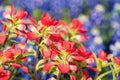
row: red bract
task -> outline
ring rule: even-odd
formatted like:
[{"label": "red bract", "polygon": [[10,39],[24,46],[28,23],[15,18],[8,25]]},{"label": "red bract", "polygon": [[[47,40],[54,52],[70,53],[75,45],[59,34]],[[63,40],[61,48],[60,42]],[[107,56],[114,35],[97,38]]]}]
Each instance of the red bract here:
[{"label": "red bract", "polygon": [[74,64],[70,64],[70,70],[71,70],[75,72],[77,71],[77,66]]},{"label": "red bract", "polygon": [[84,56],[86,52],[86,47],[84,46],[80,46],[79,48],[78,46],[78,51],[80,55]]},{"label": "red bract", "polygon": [[2,31],[5,33],[7,29],[5,24],[4,26],[3,24],[2,29]]},{"label": "red bract", "polygon": [[81,42],[84,42],[90,38],[84,34],[81,34],[77,36],[76,35],[76,39]]},{"label": "red bract", "polygon": [[62,41],[62,46],[64,51],[65,50],[68,52],[74,52],[75,50],[75,42],[71,42],[67,41],[69,42]]},{"label": "red bract", "polygon": [[2,66],[0,66],[0,73],[2,73],[4,69],[4,67]]},{"label": "red bract", "polygon": [[15,15],[15,19],[21,19],[25,18],[28,14],[27,11],[22,10],[24,9],[19,9]]},{"label": "red bract", "polygon": [[75,49],[77,50],[73,53],[72,58],[73,59],[77,61],[81,61],[79,62],[84,61],[86,60],[87,62],[87,59],[92,58],[91,55],[92,57],[92,52],[86,52],[86,48],[84,46],[80,46],[80,47],[77,48],[79,49]]},{"label": "red bract", "polygon": [[[1,54],[2,60],[3,63],[9,61],[13,60],[14,59],[20,55],[24,53],[23,52],[21,49],[16,49],[16,46],[13,45],[13,47],[8,49],[4,51],[3,50]],[[22,61],[22,58],[21,59]],[[24,59],[23,58],[23,60],[24,60]]]},{"label": "red bract", "polygon": [[96,72],[100,71],[98,69],[88,65],[86,67]]},{"label": "red bract", "polygon": [[83,27],[83,23],[78,20],[75,18],[71,21],[73,22],[70,24],[71,29],[73,29],[79,32],[80,33],[84,33],[88,31],[82,28]]},{"label": "red bract", "polygon": [[49,15],[48,13],[44,13],[43,17],[42,15],[41,23],[46,26],[57,25],[58,23],[58,22],[54,20],[56,19],[52,19]]},{"label": "red bract", "polygon": [[16,22],[21,24],[22,23],[23,25],[24,22],[27,23],[27,21],[22,19],[24,18],[28,15],[27,11],[25,11],[21,9],[18,10],[16,14],[14,14],[14,6],[12,4],[11,8],[11,12],[4,12],[3,15],[8,21],[14,24],[16,23]]},{"label": "red bract", "polygon": [[55,34],[50,34],[50,39],[53,41],[57,42],[63,40],[63,39],[60,34],[53,33]]},{"label": "red bract", "polygon": [[83,74],[84,80],[87,80],[88,76],[89,76],[89,72],[87,70],[83,70]]},{"label": "red bract", "polygon": [[98,58],[104,61],[105,60],[107,60],[107,54],[102,50],[101,49],[98,55]]},{"label": "red bract", "polygon": [[72,21],[71,26],[72,29],[78,29],[82,27],[83,25],[84,24],[77,19],[75,17]]},{"label": "red bract", "polygon": [[51,53],[51,50],[49,49],[46,49],[42,50],[42,53],[44,57],[50,57]]},{"label": "red bract", "polygon": [[64,74],[68,73],[70,69],[69,64],[63,63],[62,62],[58,64],[58,68],[60,72]]},{"label": "red bract", "polygon": [[47,62],[49,63],[44,64],[43,70],[46,71],[47,71],[53,66],[52,62]]},{"label": "red bract", "polygon": [[118,64],[116,65],[120,66],[120,57],[114,57],[114,60],[115,64]]},{"label": "red bract", "polygon": [[81,61],[79,62],[86,60],[85,57],[79,56],[72,56],[72,60],[73,59],[77,61]]},{"label": "red bract", "polygon": [[27,32],[27,34],[26,34],[28,39],[32,40],[36,40],[40,37],[39,36],[32,32]]},{"label": "red bract", "polygon": [[16,63],[11,63],[10,65],[14,67],[15,68],[20,68],[22,66],[20,64]]},{"label": "red bract", "polygon": [[27,74],[29,73],[27,66],[22,66],[23,71]]},{"label": "red bract", "polygon": [[70,75],[70,80],[76,80],[76,79],[75,75]]},{"label": "red bract", "polygon": [[0,44],[3,44],[5,42],[6,36],[4,34],[0,34]]},{"label": "red bract", "polygon": [[10,71],[3,71],[5,72],[1,72],[0,75],[0,80],[9,80],[10,76]]}]

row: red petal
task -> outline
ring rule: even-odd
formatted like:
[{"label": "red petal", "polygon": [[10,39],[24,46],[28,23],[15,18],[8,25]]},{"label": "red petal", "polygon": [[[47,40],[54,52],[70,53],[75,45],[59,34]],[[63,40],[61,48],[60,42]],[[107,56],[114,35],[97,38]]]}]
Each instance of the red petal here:
[{"label": "red petal", "polygon": [[0,74],[3,72],[4,68],[3,66],[0,66]]},{"label": "red petal", "polygon": [[114,58],[114,62],[118,65],[120,65],[120,59],[116,57]]},{"label": "red petal", "polygon": [[78,51],[80,55],[84,56],[86,52],[86,47],[84,46],[80,46],[79,48],[78,46]]},{"label": "red petal", "polygon": [[76,80],[76,77],[74,75],[70,75],[70,80]]},{"label": "red petal", "polygon": [[86,70],[83,71],[84,79],[85,80],[86,80],[89,75],[89,72]]},{"label": "red petal", "polygon": [[75,65],[70,65],[70,70],[75,71],[73,72],[77,71],[77,66]]},{"label": "red petal", "polygon": [[102,50],[101,49],[98,55],[98,58],[102,60],[106,60],[107,58],[107,54]]},{"label": "red petal", "polygon": [[46,49],[42,50],[42,53],[44,57],[50,57],[51,53],[51,50],[49,49]]},{"label": "red petal", "polygon": [[49,62],[45,64],[43,68],[44,71],[47,71],[53,66],[52,62]]},{"label": "red petal", "polygon": [[16,14],[15,17],[15,18],[20,19],[24,18],[28,15],[27,11],[25,11],[21,9],[19,9]]},{"label": "red petal", "polygon": [[10,16],[14,15],[14,5],[12,5],[11,8]]},{"label": "red petal", "polygon": [[40,37],[35,34],[36,33],[31,32],[27,32],[27,38],[31,40],[36,40]]},{"label": "red petal", "polygon": [[88,68],[96,72],[98,72],[98,69],[91,66],[87,65],[87,69]]},{"label": "red petal", "polygon": [[6,29],[6,25],[3,25],[2,27],[2,31],[5,32],[6,32],[7,28]]},{"label": "red petal", "polygon": [[34,25],[38,26],[38,25],[37,21],[32,17],[30,16],[28,17],[34,24]]},{"label": "red petal", "polygon": [[3,44],[5,42],[6,36],[2,34],[0,34],[0,44]]},{"label": "red petal", "polygon": [[72,20],[72,28],[75,29],[77,28],[78,29],[82,27],[83,25],[84,24],[75,18]]},{"label": "red petal", "polygon": [[9,80],[10,76],[10,71],[7,71],[0,74],[0,80]]},{"label": "red petal", "polygon": [[87,80],[93,80],[90,76]]},{"label": "red petal", "polygon": [[11,63],[10,65],[14,67],[15,68],[20,68],[22,66],[20,64],[16,63]]},{"label": "red petal", "polygon": [[26,66],[22,66],[23,71],[27,74],[29,73],[27,72],[29,72],[27,67]]},{"label": "red petal", "polygon": [[41,23],[46,26],[50,26],[51,24],[52,19],[51,18],[48,13],[44,13],[43,17],[42,15]]},{"label": "red petal", "polygon": [[79,56],[72,56],[73,59],[77,61],[81,61],[80,62],[85,60],[85,57]]},{"label": "red petal", "polygon": [[68,73],[70,69],[69,64],[61,63],[59,63],[58,68],[60,72],[64,74]]}]

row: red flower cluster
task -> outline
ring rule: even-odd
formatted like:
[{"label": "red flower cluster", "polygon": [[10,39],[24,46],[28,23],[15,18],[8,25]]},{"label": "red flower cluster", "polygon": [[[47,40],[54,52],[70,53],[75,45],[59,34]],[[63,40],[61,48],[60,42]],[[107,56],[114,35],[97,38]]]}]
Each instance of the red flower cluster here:
[{"label": "red flower cluster", "polygon": [[[67,24],[64,21],[60,20],[58,21],[53,18],[52,19],[48,13],[44,13],[42,17],[39,21],[37,21],[33,18],[31,16],[27,17],[28,13],[20,8],[14,15],[14,6],[11,6],[11,12],[6,12],[2,15],[8,20],[8,22],[0,21],[4,24],[2,27],[2,31],[0,34],[0,46],[1,44],[0,57],[1,62],[0,65],[1,65],[0,70],[0,80],[8,80],[10,77],[10,70],[6,70],[4,69],[4,65],[8,65],[11,67],[17,68],[21,68],[23,69],[25,73],[29,73],[28,68],[22,63],[28,61],[27,57],[25,56],[34,56],[35,60],[34,69],[35,77],[38,70],[41,69],[45,72],[53,73],[57,75],[59,78],[59,74],[69,74],[71,80],[78,80],[76,79],[82,80],[80,79],[88,80],[92,80],[92,78],[89,74],[89,72],[85,69],[91,69],[96,72],[97,72],[101,71],[103,67],[110,66],[111,64],[112,63],[108,64],[109,62],[113,62],[112,65],[113,65],[114,61],[116,65],[112,67],[115,67],[117,71],[118,70],[120,65],[120,58],[107,55],[102,49],[98,54],[98,57],[93,54],[93,52],[88,52],[86,48],[83,44],[83,42],[87,40],[89,36],[85,36],[87,31],[83,28],[83,23],[76,19],[77,18],[73,19],[71,23]],[[23,40],[26,40],[20,43],[16,41],[13,41],[12,38],[18,38],[19,36],[25,39]],[[26,48],[27,43],[33,46],[38,49],[36,50],[30,48]],[[13,44],[11,48],[7,48],[7,42],[11,42],[10,47],[12,43]],[[38,53],[41,52],[41,60],[38,61]],[[89,66],[94,63],[95,61],[97,65],[96,67]],[[31,55],[30,51],[31,52],[33,53]],[[29,54],[25,53],[28,52]]]}]

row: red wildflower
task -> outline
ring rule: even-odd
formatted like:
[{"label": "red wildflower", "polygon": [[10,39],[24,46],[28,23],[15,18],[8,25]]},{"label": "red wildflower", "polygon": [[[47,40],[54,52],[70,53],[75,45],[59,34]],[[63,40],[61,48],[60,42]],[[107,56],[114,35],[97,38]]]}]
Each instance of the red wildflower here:
[{"label": "red wildflower", "polygon": [[14,12],[14,6],[12,4],[11,8],[11,12],[4,12],[3,15],[8,21],[12,23],[16,23],[16,21],[19,21],[20,24],[21,22],[24,23],[24,22],[27,23],[27,21],[23,20],[22,22],[23,17],[24,18],[28,15],[27,11],[25,11],[21,9],[19,9],[16,13],[15,15]]},{"label": "red wildflower", "polygon": [[17,56],[22,54],[22,50],[18,49],[17,50],[15,46],[11,47],[13,48],[6,49],[8,50],[3,51],[2,56],[3,59],[1,60],[4,62],[9,61],[17,57]]},{"label": "red wildflower", "polygon": [[41,23],[46,26],[57,25],[59,23],[54,19],[52,19],[48,13],[44,13],[43,17],[42,15]]},{"label": "red wildflower", "polygon": [[6,29],[6,25],[3,25],[2,27],[2,31],[5,32],[6,32],[7,28]]},{"label": "red wildflower", "polygon": [[107,55],[103,50],[100,50],[99,54],[98,52],[98,58],[104,61],[105,60],[107,60]]}]

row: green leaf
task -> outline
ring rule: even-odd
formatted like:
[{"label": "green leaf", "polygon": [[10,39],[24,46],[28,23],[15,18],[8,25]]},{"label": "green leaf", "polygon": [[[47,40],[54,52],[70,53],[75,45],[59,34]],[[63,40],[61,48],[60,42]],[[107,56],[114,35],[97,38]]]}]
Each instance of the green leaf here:
[{"label": "green leaf", "polygon": [[101,70],[102,64],[101,63],[98,59],[95,53],[93,52],[92,52],[95,59],[97,66],[97,68],[100,72]]},{"label": "green leaf", "polygon": [[34,56],[36,55],[32,52],[28,52],[23,54],[22,54],[16,57],[16,59],[17,59],[29,56]]},{"label": "green leaf", "polygon": [[17,36],[17,34],[11,34],[10,33],[9,38],[16,38]]},{"label": "green leaf", "polygon": [[46,62],[42,59],[40,60],[39,61],[36,65],[36,71],[43,67],[42,64],[44,64]]}]

